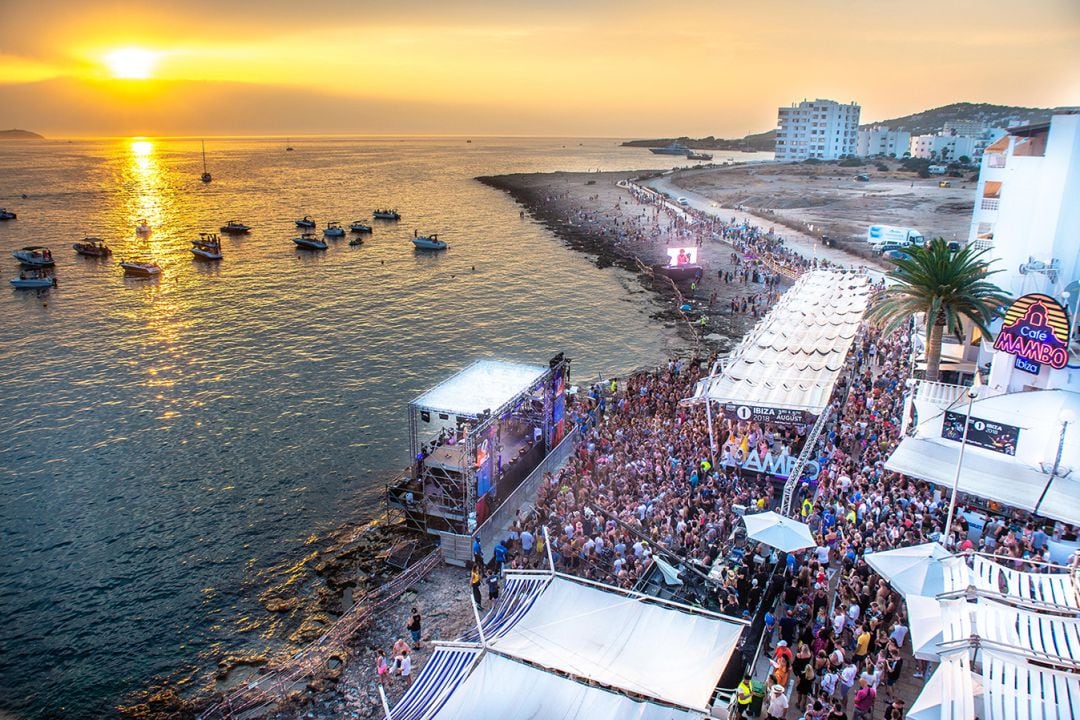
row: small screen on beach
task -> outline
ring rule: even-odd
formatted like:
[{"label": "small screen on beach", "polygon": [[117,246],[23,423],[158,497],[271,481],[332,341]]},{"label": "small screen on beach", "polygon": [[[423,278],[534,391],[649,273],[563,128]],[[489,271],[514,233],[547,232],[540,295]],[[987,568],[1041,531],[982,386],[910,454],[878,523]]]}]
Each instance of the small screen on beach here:
[{"label": "small screen on beach", "polygon": [[697,264],[698,247],[675,247],[666,249],[669,259],[669,267],[676,267],[689,264]]}]

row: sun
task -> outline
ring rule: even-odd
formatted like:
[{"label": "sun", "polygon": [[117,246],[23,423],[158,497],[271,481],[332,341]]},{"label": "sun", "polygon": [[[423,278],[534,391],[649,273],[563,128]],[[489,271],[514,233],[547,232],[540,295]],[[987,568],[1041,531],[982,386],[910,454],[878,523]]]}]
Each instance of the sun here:
[{"label": "sun", "polygon": [[104,62],[112,76],[119,79],[147,79],[151,77],[158,60],[158,53],[144,49],[131,47],[114,50],[104,56]]}]

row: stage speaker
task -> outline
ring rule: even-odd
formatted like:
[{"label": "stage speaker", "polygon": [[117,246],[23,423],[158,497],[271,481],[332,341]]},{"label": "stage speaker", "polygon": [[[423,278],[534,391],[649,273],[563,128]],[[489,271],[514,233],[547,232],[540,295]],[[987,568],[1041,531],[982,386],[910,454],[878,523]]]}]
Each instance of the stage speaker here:
[{"label": "stage speaker", "polygon": [[422,421],[426,423],[430,423],[431,419],[430,412],[425,410],[420,412],[420,417]]},{"label": "stage speaker", "polygon": [[549,369],[553,369],[564,361],[564,352],[560,352],[549,360]]}]

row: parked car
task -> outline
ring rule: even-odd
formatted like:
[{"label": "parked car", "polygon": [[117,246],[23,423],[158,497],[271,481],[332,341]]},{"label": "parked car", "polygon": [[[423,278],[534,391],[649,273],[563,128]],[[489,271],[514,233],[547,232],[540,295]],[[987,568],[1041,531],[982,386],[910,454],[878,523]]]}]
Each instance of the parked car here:
[{"label": "parked car", "polygon": [[910,255],[902,250],[898,249],[892,249],[884,252],[884,257],[893,260],[898,260],[909,259]]},{"label": "parked car", "polygon": [[867,174],[857,174],[854,179],[859,182],[869,182],[871,177]]}]

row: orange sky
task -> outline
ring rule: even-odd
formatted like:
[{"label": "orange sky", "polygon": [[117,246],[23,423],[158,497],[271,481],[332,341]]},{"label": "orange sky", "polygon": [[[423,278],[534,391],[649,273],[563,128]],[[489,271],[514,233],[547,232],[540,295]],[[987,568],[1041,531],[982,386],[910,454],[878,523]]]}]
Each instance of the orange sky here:
[{"label": "orange sky", "polygon": [[[0,61],[0,127],[20,126],[53,135],[395,132],[628,136],[689,135],[737,136],[774,127],[777,106],[816,96],[861,103],[866,123],[960,100],[1043,107],[1080,104],[1080,4],[1072,0],[1036,0],[1023,8],[1000,0],[888,3],[883,0],[796,0],[641,2],[634,0],[521,0],[448,2],[327,0],[195,0],[152,2],[38,0],[5,6]],[[135,48],[149,53],[151,79],[116,79],[127,72],[105,61],[116,50]]]}]

